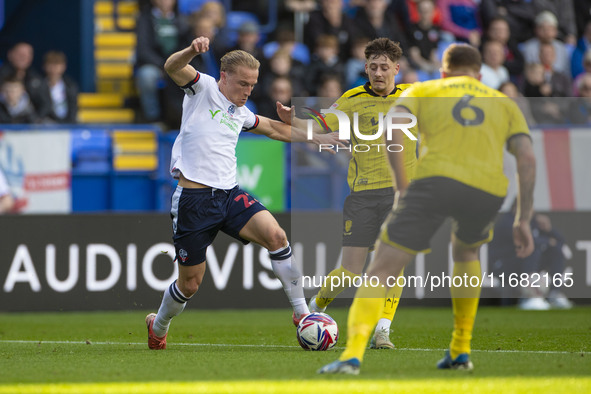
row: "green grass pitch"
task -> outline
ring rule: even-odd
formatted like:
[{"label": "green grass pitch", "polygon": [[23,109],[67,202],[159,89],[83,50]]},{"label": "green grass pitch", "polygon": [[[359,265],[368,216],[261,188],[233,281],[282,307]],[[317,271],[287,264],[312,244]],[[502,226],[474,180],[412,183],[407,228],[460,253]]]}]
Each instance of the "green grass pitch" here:
[{"label": "green grass pitch", "polygon": [[392,338],[397,350],[367,350],[360,376],[325,376],[316,374],[317,368],[337,358],[345,345],[347,309],[333,308],[328,311],[340,325],[340,338],[336,350],[324,352],[305,352],[298,346],[289,310],[237,310],[211,311],[187,310],[173,321],[168,339],[168,350],[151,352],[146,346],[145,312],[43,313],[0,313],[0,393],[311,393],[422,392],[481,392],[485,393],[512,392],[591,392],[591,307],[578,307],[569,311],[525,312],[510,308],[480,307],[474,333],[472,359],[476,367],[473,372],[436,370],[435,364],[449,343],[452,324],[451,308],[406,308],[402,305],[394,320]]}]

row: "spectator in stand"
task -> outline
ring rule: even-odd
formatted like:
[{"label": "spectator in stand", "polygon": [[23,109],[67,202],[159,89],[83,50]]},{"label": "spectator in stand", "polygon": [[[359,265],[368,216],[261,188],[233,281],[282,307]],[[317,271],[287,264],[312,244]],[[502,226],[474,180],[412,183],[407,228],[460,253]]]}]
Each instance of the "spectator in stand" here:
[{"label": "spectator in stand", "polygon": [[579,81],[578,82],[577,89],[579,93],[577,97],[591,98],[591,74],[583,74]]},{"label": "spectator in stand", "polygon": [[370,40],[363,37],[353,39],[351,53],[349,58],[345,64],[345,68],[346,88],[348,89],[365,84],[369,80],[365,71],[365,47]]},{"label": "spectator in stand", "polygon": [[544,67],[539,63],[532,63],[526,65],[524,72],[524,81],[523,88],[521,89],[525,97],[549,97],[551,94],[551,86],[544,78]]},{"label": "spectator in stand", "polygon": [[469,43],[476,47],[480,47],[482,30],[480,22],[479,9],[479,3],[475,0],[437,0],[437,4],[441,12],[442,18],[441,29],[450,32],[455,36],[457,40]]},{"label": "spectator in stand", "polygon": [[512,38],[517,43],[523,42],[533,37],[534,19],[536,14],[532,0],[481,0],[480,7],[480,11],[484,27],[487,28],[492,20],[499,17],[505,18],[509,24]]},{"label": "spectator in stand", "polygon": [[313,48],[318,37],[322,35],[332,35],[338,38],[340,48],[339,52],[342,56],[341,60],[345,61],[351,51],[351,40],[354,32],[353,22],[347,15],[343,13],[343,0],[320,0],[320,9],[310,13],[309,18],[304,31],[304,42],[309,48]]},{"label": "spectator in stand", "polygon": [[511,81],[507,81],[499,86],[498,90],[515,101],[522,112],[527,122],[529,127],[533,127],[536,123],[531,110],[528,99],[523,96],[515,84]]},{"label": "spectator in stand", "polygon": [[199,70],[219,80],[220,73],[217,59],[222,57],[225,52],[221,52],[220,47],[223,48],[223,43],[218,41],[216,33],[218,31],[215,24],[214,20],[200,13],[196,13],[191,15],[191,24],[194,37],[207,37],[210,41],[210,50],[196,57],[193,63],[195,66],[200,67]]},{"label": "spectator in stand", "polygon": [[289,107],[291,102],[292,94],[292,85],[290,79],[284,76],[274,77],[269,87],[268,95],[263,95],[260,100],[257,101],[258,114],[262,116],[268,117],[271,119],[280,120],[277,114],[276,102],[278,101],[282,104]]},{"label": "spectator in stand", "polygon": [[505,58],[503,44],[497,41],[486,41],[483,46],[482,55],[483,62],[481,68],[481,82],[486,85],[494,89],[498,89],[501,85],[509,80],[509,74],[507,69],[503,65]]},{"label": "spectator in stand", "polygon": [[575,79],[573,83],[573,92],[572,90],[573,96],[579,97],[578,85],[579,87],[579,81],[586,75],[591,75],[591,47],[585,54],[585,55],[582,62],[583,63],[584,71],[578,75]]},{"label": "spectator in stand", "polygon": [[407,69],[402,75],[400,79],[400,83],[403,84],[411,84],[417,82],[419,82],[419,76],[417,72],[415,70],[411,69]]},{"label": "spectator in stand", "polygon": [[328,74],[334,75],[342,81],[344,78],[344,66],[339,60],[339,47],[338,40],[335,36],[323,35],[318,37],[311,63],[307,68],[306,73],[306,81],[305,85],[309,94],[313,96],[317,95],[318,89],[322,76]]},{"label": "spectator in stand", "polygon": [[485,36],[485,41],[491,40],[500,42],[504,48],[505,60],[504,65],[513,81],[518,81],[523,74],[524,62],[523,56],[517,45],[517,42],[512,39],[509,24],[505,18],[497,17],[490,21]]},{"label": "spectator in stand", "polygon": [[12,75],[3,80],[0,86],[0,124],[29,124],[38,123],[42,120],[37,114],[23,83],[16,75]]},{"label": "spectator in stand", "polygon": [[559,101],[551,99],[553,92],[552,84],[545,77],[544,66],[538,63],[534,63],[526,65],[525,70],[525,79],[523,91],[525,97],[533,98],[530,102],[532,106],[532,113],[536,122],[542,124],[555,124],[564,122],[565,115],[563,110]]},{"label": "spectator in stand", "polygon": [[366,37],[372,40],[381,37],[385,37],[400,43],[401,48],[405,51],[408,47],[406,37],[394,15],[386,12],[388,4],[386,0],[367,0],[364,7],[359,9],[354,19],[355,30],[355,37]]},{"label": "spectator in stand", "polygon": [[[419,18],[418,5],[424,0],[406,0],[406,3],[409,15],[409,19],[411,24],[415,24],[419,22]],[[441,13],[439,9],[435,3],[434,6],[434,11],[433,15],[432,24],[439,27],[441,23]]]},{"label": "spectator in stand", "polygon": [[[138,17],[136,25],[136,33],[137,37],[135,73],[136,81],[136,86],[138,90],[142,115],[141,119],[146,122],[160,122],[163,118],[162,104],[171,101],[176,104],[171,104],[170,108],[179,107],[178,103],[183,100],[183,92],[179,89],[169,89],[174,83],[163,74],[163,65],[168,56],[182,48],[184,44],[192,39],[193,33],[187,20],[176,12],[176,0],[152,0],[152,6],[143,10]],[[161,90],[165,90],[163,103],[160,99]],[[180,123],[180,117],[176,123]]]},{"label": "spectator in stand", "polygon": [[575,124],[591,124],[591,74],[584,73],[580,75],[576,82],[577,93],[578,91],[577,97],[581,97],[572,105],[571,116],[571,122]]},{"label": "spectator in stand", "polygon": [[269,71],[261,75],[261,94],[257,94],[254,98],[259,98],[269,91],[272,81],[277,77],[283,77],[288,78],[291,82],[294,97],[301,97],[307,94],[304,84],[304,76],[307,71],[301,63],[293,59],[287,49],[280,49],[273,55],[269,61]]},{"label": "spectator in stand", "polygon": [[386,12],[391,14],[395,16],[402,31],[407,33],[410,28],[412,22],[411,22],[409,10],[407,0],[388,0],[388,6]]},{"label": "spectator in stand", "polygon": [[216,31],[217,36],[221,30],[225,28],[226,20],[226,14],[225,9],[222,3],[218,1],[206,1],[198,11],[199,16],[206,18],[211,19],[214,24]]},{"label": "spectator in stand", "polygon": [[568,74],[554,70],[556,54],[553,44],[545,43],[540,45],[540,61],[544,69],[544,77],[545,81],[549,82],[552,89],[551,97],[572,97],[572,83]]},{"label": "spectator in stand", "polygon": [[555,61],[553,67],[555,71],[563,73],[570,73],[570,56],[565,45],[556,39],[558,30],[557,31],[558,22],[554,14],[548,11],[544,11],[536,16],[535,21],[535,37],[529,40],[523,44],[522,50],[524,57],[525,63],[540,63],[540,48],[541,44],[552,44],[555,49]]},{"label": "spectator in stand", "polygon": [[[216,39],[215,43],[210,40],[210,45],[213,55],[216,61],[215,69],[219,68],[218,64],[220,59],[224,55],[223,48],[229,46],[231,41],[229,37],[230,32],[226,27],[226,11],[223,4],[219,1],[206,1],[199,10],[198,12],[192,14],[193,24],[194,26],[196,21],[202,19],[206,19],[212,22],[214,31],[213,30],[213,35]],[[218,78],[219,74],[214,77]]]},{"label": "spectator in stand", "polygon": [[576,0],[574,3],[574,11],[577,30],[577,37],[581,37],[584,33],[585,28],[587,24],[591,19],[591,0]]},{"label": "spectator in stand", "polygon": [[327,74],[321,77],[318,88],[318,97],[334,98],[335,99],[339,98],[343,93],[343,88],[341,80],[338,76]]},{"label": "spectator in stand", "polygon": [[254,56],[254,57],[260,61],[264,59],[263,51],[258,44],[261,39],[260,30],[258,23],[252,21],[248,21],[239,26],[237,41],[235,46],[225,51],[226,52],[233,50],[243,50]]},{"label": "spectator in stand", "polygon": [[23,42],[19,42],[9,49],[7,55],[7,62],[0,66],[0,80],[4,80],[9,77],[19,79],[24,86],[29,99],[34,108],[36,120],[44,119],[51,113],[52,105],[49,90],[40,73],[35,70],[31,65],[34,57],[34,49],[30,44]]},{"label": "spectator in stand", "polygon": [[441,64],[438,58],[438,46],[441,39],[441,33],[439,28],[433,25],[432,21],[433,19],[435,5],[432,0],[422,0],[417,5],[419,19],[418,23],[412,24],[408,35],[409,39],[409,59],[412,67],[419,70],[424,74],[421,80],[431,79],[435,79],[439,78],[439,71]]},{"label": "spectator in stand", "polygon": [[265,58],[270,59],[277,50],[282,49],[288,52],[293,60],[306,65],[310,63],[310,55],[308,47],[301,43],[296,42],[294,33],[291,29],[279,28],[276,34],[276,41],[269,42],[263,46],[263,51]]},{"label": "spectator in stand", "polygon": [[[399,60],[398,62],[399,66],[398,74],[397,74],[395,79],[398,80],[402,80],[406,74],[407,73],[412,73],[417,74],[416,70],[411,66],[408,60],[405,56],[402,56]],[[420,75],[418,75],[419,80],[420,82]]]},{"label": "spectator in stand", "polygon": [[14,197],[12,195],[10,188],[3,172],[0,167],[0,214],[10,213],[14,207],[15,203]]},{"label": "spectator in stand", "polygon": [[48,51],[44,57],[44,69],[46,76],[46,82],[49,88],[50,94],[52,101],[52,110],[48,118],[58,123],[76,123],[78,106],[77,104],[78,96],[78,87],[76,83],[65,74],[67,66],[67,60],[65,54],[60,51]]},{"label": "spectator in stand", "polygon": [[[252,55],[261,63],[260,68],[260,75],[265,75],[268,71],[268,64],[263,54],[262,47],[258,45],[261,39],[259,24],[253,21],[246,21],[239,27],[236,45],[223,51],[225,53],[235,50],[242,50]],[[260,88],[260,86],[255,86],[248,101],[257,103],[257,113],[262,113],[258,103],[266,101],[267,92]],[[277,120],[278,118],[270,112],[262,115]],[[275,105],[273,102],[273,111],[275,111]],[[211,39],[210,41],[210,49],[211,47]]]},{"label": "spectator in stand", "polygon": [[558,24],[558,33],[557,38],[567,44],[572,46],[576,45],[577,29],[575,20],[573,0],[533,0],[537,14],[547,10],[557,17]]},{"label": "spectator in stand", "polygon": [[571,74],[573,78],[575,78],[584,72],[588,72],[585,67],[584,62],[587,55],[588,50],[591,49],[591,20],[586,25],[583,33],[580,39],[578,40],[577,45],[573,52],[571,60]]}]

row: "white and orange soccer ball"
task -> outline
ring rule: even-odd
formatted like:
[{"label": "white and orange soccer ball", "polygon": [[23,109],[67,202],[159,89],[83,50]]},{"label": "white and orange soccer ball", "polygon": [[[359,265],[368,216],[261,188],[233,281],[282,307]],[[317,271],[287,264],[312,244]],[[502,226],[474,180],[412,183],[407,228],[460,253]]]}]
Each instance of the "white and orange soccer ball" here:
[{"label": "white and orange soccer ball", "polygon": [[322,313],[310,313],[301,320],[297,328],[297,338],[300,345],[304,350],[321,351],[332,349],[336,344],[338,340],[338,327],[336,322],[328,314]]}]

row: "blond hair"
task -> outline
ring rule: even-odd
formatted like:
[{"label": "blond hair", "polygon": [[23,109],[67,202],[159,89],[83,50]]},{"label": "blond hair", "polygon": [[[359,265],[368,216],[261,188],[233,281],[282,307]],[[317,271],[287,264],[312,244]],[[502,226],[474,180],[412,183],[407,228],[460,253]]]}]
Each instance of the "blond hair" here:
[{"label": "blond hair", "polygon": [[256,58],[247,52],[242,50],[236,50],[228,52],[221,59],[220,71],[225,72],[235,72],[238,67],[243,66],[250,69],[259,69],[260,63]]}]

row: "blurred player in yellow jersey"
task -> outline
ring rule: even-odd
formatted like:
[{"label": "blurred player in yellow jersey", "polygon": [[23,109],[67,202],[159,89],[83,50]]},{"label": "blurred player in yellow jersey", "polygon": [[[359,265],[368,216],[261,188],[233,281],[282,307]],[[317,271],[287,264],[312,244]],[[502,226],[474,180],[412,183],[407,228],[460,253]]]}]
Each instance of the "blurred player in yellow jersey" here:
[{"label": "blurred player in yellow jersey", "polygon": [[[386,221],[374,257],[368,269],[368,275],[378,277],[381,284],[388,284],[388,277],[396,277],[419,251],[428,250],[430,239],[447,217],[453,218],[452,251],[454,262],[453,276],[481,276],[479,257],[479,246],[491,240],[495,216],[503,201],[508,182],[503,173],[503,149],[505,144],[517,160],[520,196],[514,228],[514,241],[518,256],[524,257],[532,253],[534,247],[529,223],[532,211],[535,176],[535,160],[528,128],[523,116],[516,105],[502,94],[479,83],[481,60],[479,52],[470,45],[451,45],[442,56],[442,79],[415,84],[405,91],[396,102],[395,113],[408,112],[416,116],[418,129],[421,136],[421,146],[415,176],[409,187],[404,167],[404,158],[399,154],[388,154],[402,198],[399,205]],[[376,294],[387,292],[386,288],[359,287],[349,314],[347,348],[338,360],[321,368],[318,373],[334,373],[357,374],[365,351],[365,345],[382,309],[382,304]],[[443,369],[473,369],[470,359],[470,345],[480,292],[480,286],[468,286],[451,287],[454,322],[454,328],[449,349],[436,366]],[[403,133],[394,133],[398,141]]]},{"label": "blurred player in yellow jersey", "polygon": [[[402,55],[400,45],[386,38],[378,38],[368,43],[365,49],[365,69],[369,78],[369,82],[344,93],[330,108],[347,113],[353,128],[353,113],[358,115],[358,130],[368,139],[359,139],[351,129],[351,147],[363,143],[364,149],[351,149],[352,157],[349,164],[348,181],[351,193],[346,199],[343,210],[342,262],[340,267],[330,272],[324,285],[316,296],[312,297],[309,306],[311,312],[324,312],[329,304],[343,291],[348,288],[354,278],[361,275],[369,252],[373,250],[381,226],[392,208],[395,194],[391,172],[386,155],[387,148],[376,144],[383,144],[381,136],[373,139],[369,136],[377,134],[381,121],[395,101],[402,91],[411,85],[396,85],[395,78],[399,70],[398,62]],[[376,325],[371,344],[372,348],[395,349],[389,337],[391,322],[397,308],[402,289],[394,288],[383,300],[383,313]],[[406,140],[404,144],[404,161],[407,173],[411,175],[414,171],[416,163],[416,141]],[[339,130],[338,118],[333,114],[327,114],[324,120],[332,132]]]}]

